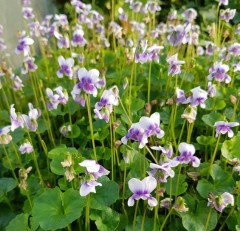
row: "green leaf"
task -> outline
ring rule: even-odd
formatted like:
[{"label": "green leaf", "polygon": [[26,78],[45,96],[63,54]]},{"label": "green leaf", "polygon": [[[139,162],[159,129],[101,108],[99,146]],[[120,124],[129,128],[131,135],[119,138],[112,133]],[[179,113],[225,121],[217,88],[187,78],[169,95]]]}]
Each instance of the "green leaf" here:
[{"label": "green leaf", "polygon": [[[119,196],[119,187],[117,183],[113,181],[105,181],[100,183],[102,183],[102,186],[100,186],[96,187],[96,194],[91,194],[91,202],[90,206],[92,209],[103,210],[104,210],[118,200]],[[103,177],[102,177],[101,176],[102,180],[107,179]]]},{"label": "green leaf", "polygon": [[236,136],[234,137],[230,140],[225,140],[223,143],[221,150],[222,154],[226,159],[230,160],[236,158],[240,159],[240,153],[239,148],[240,140],[240,136]]},{"label": "green leaf", "polygon": [[48,152],[48,156],[51,160],[52,159],[57,156],[65,155],[67,152],[73,155],[77,155],[78,153],[78,151],[74,148],[71,147],[69,148],[63,145],[58,147],[57,147]]},{"label": "green leaf", "polygon": [[137,98],[133,98],[131,102],[131,111],[135,113],[135,112],[139,111],[139,110],[144,108],[145,102],[144,100]]},{"label": "green leaf", "polygon": [[17,186],[17,182],[12,178],[1,178],[0,181],[0,201],[1,201],[5,198],[3,197],[7,195],[6,194],[12,190]]},{"label": "green leaf", "polygon": [[214,112],[210,112],[212,113],[204,115],[202,117],[203,122],[209,126],[212,127],[214,127],[215,122],[224,120],[224,118],[222,114]]},{"label": "green leaf", "polygon": [[220,99],[215,97],[214,99],[210,98],[209,97],[206,101],[206,110],[221,110],[225,108],[226,106],[226,104],[224,100]]},{"label": "green leaf", "polygon": [[64,175],[65,171],[65,170],[62,165],[61,162],[63,162],[65,158],[65,155],[60,155],[62,156],[58,156],[54,158],[53,158],[50,164],[50,168],[52,172],[58,175]]},{"label": "green leaf", "polygon": [[[175,174],[175,176],[167,181],[168,182],[164,185],[165,191],[166,189],[167,194],[175,196],[177,196],[185,192],[186,192],[188,185],[186,181],[185,183],[186,176],[181,174]],[[178,189],[177,187],[178,184]],[[179,176],[179,180],[178,178]]]},{"label": "green leaf", "polygon": [[223,170],[221,167],[215,164],[214,164],[210,173],[214,181],[213,183],[212,183],[205,179],[201,179],[198,183],[197,188],[197,190],[202,197],[207,199],[208,197],[209,192],[211,192],[215,194],[216,195],[225,192],[231,192],[233,188],[234,184],[234,181],[231,175]]},{"label": "green leaf", "polygon": [[[189,231],[209,231],[214,230],[217,224],[217,211],[209,207],[207,207],[207,203],[204,201],[200,201],[197,206],[197,207],[196,211],[191,211],[183,213],[181,213],[182,219],[183,227]],[[206,222],[208,221],[207,228],[206,226]],[[208,219],[209,217],[209,221]]]},{"label": "green leaf", "polygon": [[58,187],[57,187],[53,189],[45,189],[43,193],[42,193],[34,200],[32,213],[33,217],[40,225],[44,230],[54,230],[63,228],[70,224],[75,220],[81,216],[82,211],[86,204],[86,198],[80,196],[78,191],[69,188],[66,192],[62,193]]},{"label": "green leaf", "polygon": [[27,214],[22,213],[18,215],[12,220],[10,222],[6,228],[6,231],[17,231],[15,230],[22,231],[28,231],[31,229],[28,226],[28,219],[29,215]]},{"label": "green leaf", "polygon": [[5,229],[8,224],[8,223],[17,215],[13,213],[9,208],[10,207],[6,207],[7,205],[6,206],[3,204],[1,204],[0,215],[0,229],[1,231],[5,230]]},{"label": "green leaf", "polygon": [[106,208],[105,210],[92,210],[90,215],[90,219],[95,221],[96,226],[99,231],[109,231],[116,230],[120,222],[120,215],[115,211],[110,208]]},{"label": "green leaf", "polygon": [[214,144],[216,141],[216,139],[215,138],[211,136],[206,136],[202,135],[197,137],[197,142],[200,144],[205,146]]}]

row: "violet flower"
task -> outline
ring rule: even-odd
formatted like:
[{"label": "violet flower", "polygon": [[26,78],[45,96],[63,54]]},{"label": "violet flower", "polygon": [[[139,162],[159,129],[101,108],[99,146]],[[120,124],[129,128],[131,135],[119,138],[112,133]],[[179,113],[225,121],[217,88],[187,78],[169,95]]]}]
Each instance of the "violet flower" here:
[{"label": "violet flower", "polygon": [[27,154],[25,153],[29,154],[33,152],[33,147],[29,141],[27,140],[22,144],[20,145],[19,150],[21,153],[22,154]]},{"label": "violet flower", "polygon": [[207,98],[208,93],[204,90],[199,87],[197,87],[191,90],[192,94],[192,96],[190,96],[187,100],[187,102],[190,102],[192,107],[197,107],[199,104],[201,108],[205,108],[206,107],[205,102]]},{"label": "violet flower", "polygon": [[184,90],[180,89],[177,87],[176,90],[176,103],[177,105],[181,103],[181,104],[185,104],[187,100]]},{"label": "violet flower", "polygon": [[179,164],[179,162],[175,160],[172,160],[168,159],[168,160],[162,163],[158,164],[150,163],[150,166],[151,170],[147,172],[149,176],[150,176],[154,177],[157,181],[162,182],[167,182],[167,178],[170,176],[172,179],[175,175],[175,172],[171,169],[174,167],[178,166]]},{"label": "violet flower", "polygon": [[217,89],[216,91],[216,85],[211,83],[212,82],[208,82],[208,91],[207,89],[208,95],[212,98],[216,96]]},{"label": "violet flower", "polygon": [[185,10],[182,15],[186,20],[186,21],[191,22],[195,20],[197,16],[197,11],[195,9],[191,8],[190,8],[186,10]]},{"label": "violet flower", "polygon": [[21,69],[21,73],[23,74],[27,74],[29,72],[33,72],[39,67],[34,63],[35,59],[32,57],[26,57],[25,59],[24,57],[23,63],[23,67]]},{"label": "violet flower", "polygon": [[73,36],[71,42],[72,46],[75,47],[79,46],[82,47],[86,44],[86,41],[84,37],[84,33],[82,29],[78,29],[74,31]]},{"label": "violet flower", "polygon": [[72,58],[65,59],[63,56],[59,56],[58,58],[58,62],[60,66],[60,68],[57,72],[57,76],[60,78],[64,77],[62,76],[64,75],[68,76],[71,80],[73,76],[73,72],[72,68],[74,64],[74,59]]},{"label": "violet flower", "polygon": [[195,152],[195,148],[192,144],[188,144],[184,142],[183,142],[179,144],[178,148],[180,155],[174,158],[173,157],[173,161],[177,161],[183,164],[187,164],[191,163],[193,167],[198,167],[200,164],[200,159],[194,156]]},{"label": "violet flower", "polygon": [[79,103],[83,106],[85,105],[85,102],[83,94],[84,93],[93,95],[93,97],[96,97],[98,91],[96,90],[105,86],[105,79],[103,78],[99,78],[99,71],[96,69],[92,69],[89,71],[88,71],[84,68],[80,68],[78,71],[77,75],[80,82],[75,85],[71,93],[74,100],[75,101]]},{"label": "violet flower", "polygon": [[133,123],[128,131],[128,134],[121,139],[122,143],[125,144],[127,143],[128,139],[131,139],[140,143],[139,146],[139,148],[143,148],[145,146],[148,141],[148,137],[149,137],[156,134],[157,138],[162,138],[164,135],[164,131],[160,129],[160,125],[159,127],[160,121],[160,115],[158,112],[154,112],[150,117],[141,117],[141,118],[138,123]]},{"label": "violet flower", "polygon": [[227,22],[227,23],[232,19],[234,18],[236,11],[236,9],[228,9],[230,8],[224,10],[220,10],[220,19],[221,19]]},{"label": "violet flower", "polygon": [[235,43],[231,45],[228,50],[230,54],[231,54],[236,57],[237,56],[239,56],[240,54],[240,44],[239,43]]},{"label": "violet flower", "polygon": [[153,197],[151,196],[151,192],[156,188],[157,184],[157,182],[155,178],[151,176],[147,176],[149,177],[145,177],[141,182],[139,179],[135,178],[130,179],[128,182],[129,189],[130,189],[133,194],[128,200],[128,206],[134,206],[135,200],[143,199],[144,200],[148,200],[148,205],[151,207],[153,207],[157,205],[157,200]]},{"label": "violet flower", "polygon": [[227,0],[219,0],[219,5],[226,5],[224,6],[228,5],[229,1]]},{"label": "violet flower", "polygon": [[22,127],[23,129],[24,125],[24,121],[21,113],[16,113],[15,111],[14,104],[12,104],[10,108],[10,113],[11,127],[11,131],[13,131],[19,127]]},{"label": "violet flower", "polygon": [[94,160],[85,160],[78,164],[81,165],[79,166],[86,167],[86,173],[85,177],[82,181],[80,185],[80,191],[79,191],[81,196],[85,196],[92,192],[95,193],[96,193],[96,191],[95,187],[98,186],[102,186],[102,184],[98,182],[97,181],[98,178],[105,175],[108,175],[110,172],[103,167]]},{"label": "violet flower", "polygon": [[41,110],[39,109],[34,108],[32,104],[33,103],[28,103],[29,111],[28,115],[23,114],[22,116],[24,121],[24,124],[28,130],[36,132],[35,131],[37,130],[38,126],[37,120],[41,115]]},{"label": "violet flower", "polygon": [[29,37],[25,37],[20,39],[19,40],[18,44],[15,50],[15,53],[18,54],[23,53],[24,56],[28,56],[30,53],[30,47],[28,47],[34,43],[34,40]]},{"label": "violet flower", "polygon": [[220,212],[222,212],[224,208],[228,206],[229,205],[234,206],[234,199],[233,195],[227,192],[225,192],[220,195],[216,196],[214,194],[210,193],[208,200],[208,206],[210,206]]},{"label": "violet flower", "polygon": [[213,67],[210,68],[210,74],[208,75],[208,79],[210,80],[214,79],[219,82],[224,82],[228,84],[229,82],[230,84],[231,78],[227,73],[229,71],[229,67],[228,65],[217,62],[216,62]]},{"label": "violet flower", "polygon": [[231,129],[232,127],[239,126],[239,123],[237,122],[233,122],[217,121],[219,122],[215,122],[214,127],[216,127],[216,136],[217,138],[219,134],[224,134],[228,133],[228,137],[230,138],[233,137],[234,134],[232,130]]},{"label": "violet flower", "polygon": [[33,14],[33,9],[30,7],[23,7],[22,10],[23,14],[23,18],[26,19],[34,19],[35,17],[34,12]]},{"label": "violet flower", "polygon": [[170,28],[170,33],[167,37],[169,41],[170,45],[175,46],[182,42],[182,41],[186,35],[189,31],[191,26],[189,23],[185,28],[183,25],[178,25],[175,27],[171,29]]},{"label": "violet flower", "polygon": [[167,61],[169,64],[170,65],[168,71],[168,75],[172,75],[173,76],[181,73],[181,65],[185,63],[185,61],[181,61],[177,59],[178,54],[176,54],[172,56],[167,59]]},{"label": "violet flower", "polygon": [[95,108],[94,110],[96,117],[100,119],[104,119],[107,122],[109,122],[109,117],[113,110],[113,106],[117,106],[118,104],[119,91],[117,87],[118,86],[113,86],[108,90],[104,90],[104,91],[100,99],[100,101],[95,104]]},{"label": "violet flower", "polygon": [[0,144],[6,145],[7,144],[12,140],[12,136],[8,134],[10,132],[11,128],[11,126],[6,126],[0,129]]}]

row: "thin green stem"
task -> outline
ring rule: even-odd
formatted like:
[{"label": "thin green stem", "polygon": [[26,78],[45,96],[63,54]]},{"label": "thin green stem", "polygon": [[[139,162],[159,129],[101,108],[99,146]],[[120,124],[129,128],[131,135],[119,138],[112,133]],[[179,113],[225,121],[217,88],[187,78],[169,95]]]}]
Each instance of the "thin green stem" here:
[{"label": "thin green stem", "polygon": [[89,216],[90,212],[90,194],[88,194],[86,199],[87,199],[86,205],[85,218],[85,231],[90,231],[90,220]]},{"label": "thin green stem", "polygon": [[214,151],[212,155],[210,164],[209,169],[208,176],[207,174],[207,179],[208,179],[210,174],[212,170],[213,163],[215,159],[218,148],[219,143],[221,135],[221,133],[218,137],[215,147]]},{"label": "thin green stem", "polygon": [[204,231],[207,231],[210,219],[211,215],[212,207],[210,207],[207,218],[204,229]]},{"label": "thin green stem", "polygon": [[85,99],[86,101],[88,114],[89,124],[91,136],[93,151],[94,155],[94,159],[97,161],[96,149],[95,144],[93,129],[92,119],[91,112],[90,97],[90,95],[86,95]]},{"label": "thin green stem", "polygon": [[139,200],[137,200],[134,214],[133,224],[132,227],[132,231],[135,231],[136,221],[137,213]]},{"label": "thin green stem", "polygon": [[150,103],[150,99],[151,87],[151,76],[152,62],[150,62],[149,66],[148,81],[148,103]]},{"label": "thin green stem", "polygon": [[228,214],[228,216],[226,217],[218,231],[224,230],[223,229],[225,224],[227,220],[231,217],[233,212],[234,212],[235,208],[235,206],[233,206]]},{"label": "thin green stem", "polygon": [[162,223],[161,227],[160,227],[159,231],[162,231],[167,221],[173,210],[173,206],[169,211],[167,215]]},{"label": "thin green stem", "polygon": [[143,231],[144,229],[145,215],[146,217],[147,206],[145,206],[145,207],[142,219],[141,224],[141,226],[140,231]]}]

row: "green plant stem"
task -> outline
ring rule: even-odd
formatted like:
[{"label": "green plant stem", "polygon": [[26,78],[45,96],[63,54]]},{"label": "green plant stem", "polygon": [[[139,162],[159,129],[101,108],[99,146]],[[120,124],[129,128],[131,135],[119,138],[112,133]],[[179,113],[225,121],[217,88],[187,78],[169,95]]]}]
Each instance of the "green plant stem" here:
[{"label": "green plant stem", "polygon": [[[44,186],[45,184],[42,177],[39,167],[35,151],[33,150],[32,154],[32,158],[34,162],[38,176],[40,180],[41,185]],[[29,141],[33,147],[33,145],[32,140],[30,134],[28,130],[27,129],[27,133],[29,140]]]},{"label": "green plant stem", "polygon": [[114,181],[114,177],[115,169],[114,171],[115,161],[114,147],[113,142],[113,133],[112,135],[113,131],[112,125],[113,119],[112,121],[112,116],[110,116],[109,131],[110,129],[110,138],[111,154],[111,173],[112,181]]},{"label": "green plant stem", "polygon": [[87,199],[86,205],[85,218],[85,231],[90,231],[90,220],[89,216],[90,212],[90,194],[88,194],[86,199]]},{"label": "green plant stem", "polygon": [[131,72],[130,82],[129,89],[129,98],[128,96],[129,100],[129,105],[128,110],[129,114],[128,112],[130,119],[131,117],[131,107],[132,93],[132,87],[134,75],[135,63],[134,59],[133,62]]},{"label": "green plant stem", "polygon": [[86,95],[85,99],[86,101],[88,114],[89,124],[91,135],[92,144],[94,156],[94,158],[97,162],[97,160],[96,150],[94,137],[93,130],[92,119],[91,112],[90,97],[90,95]]},{"label": "green plant stem", "polygon": [[179,183],[181,170],[182,168],[182,164],[180,164],[179,167],[178,177],[177,180],[176,189],[175,194],[176,192],[176,197],[177,199],[178,189]]},{"label": "green plant stem", "polygon": [[144,231],[144,225],[145,219],[147,208],[147,206],[145,206],[145,207],[142,219],[141,224],[141,226],[140,231]]},{"label": "green plant stem", "polygon": [[212,207],[210,207],[207,218],[206,223],[204,229],[204,231],[207,231],[210,219],[211,215]]},{"label": "green plant stem", "polygon": [[150,99],[151,87],[151,76],[152,62],[150,62],[149,66],[148,81],[148,103],[150,103]]},{"label": "green plant stem", "polygon": [[124,163],[124,171],[123,184],[122,199],[122,206],[124,213],[126,216],[126,218],[127,216],[128,218],[127,213],[125,209],[125,205],[124,201],[125,197],[126,181],[126,174],[127,176],[126,171],[127,173],[126,167],[126,163]]},{"label": "green plant stem", "polygon": [[19,184],[19,181],[14,171],[14,169],[11,162],[5,147],[6,146],[2,145],[4,152],[5,155],[7,159],[7,161],[9,165],[10,169],[12,172],[12,174],[17,183]]},{"label": "green plant stem", "polygon": [[221,133],[218,137],[214,151],[212,155],[210,164],[208,173],[207,178],[208,179],[210,174],[212,170],[212,166],[215,159],[218,147],[221,135]]},{"label": "green plant stem", "polygon": [[163,222],[162,223],[161,227],[160,227],[159,231],[162,231],[167,221],[173,210],[173,208],[172,206],[168,213]]},{"label": "green plant stem", "polygon": [[228,212],[228,216],[226,217],[218,231],[224,230],[223,229],[225,224],[227,220],[231,217],[233,212],[234,212],[235,208],[235,206],[232,206],[232,207],[229,213]]},{"label": "green plant stem", "polygon": [[119,101],[122,108],[129,122],[129,126],[130,124],[131,126],[132,122],[123,104],[119,96]]},{"label": "green plant stem", "polygon": [[158,216],[159,202],[160,197],[158,192],[160,188],[160,182],[158,182],[157,185],[156,192],[156,196],[157,204],[154,209],[154,220],[153,231],[157,230],[156,229],[156,225],[158,221]]},{"label": "green plant stem", "polygon": [[132,231],[135,231],[136,221],[137,213],[139,200],[136,201],[136,205],[135,209],[133,222]]}]

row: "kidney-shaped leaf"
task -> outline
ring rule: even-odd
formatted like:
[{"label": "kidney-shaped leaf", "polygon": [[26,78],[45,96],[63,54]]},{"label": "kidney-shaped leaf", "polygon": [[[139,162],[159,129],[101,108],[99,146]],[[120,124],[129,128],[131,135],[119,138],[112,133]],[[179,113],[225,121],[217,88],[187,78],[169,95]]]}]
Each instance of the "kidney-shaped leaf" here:
[{"label": "kidney-shaped leaf", "polygon": [[61,190],[57,187],[53,189],[45,189],[43,193],[38,196],[34,201],[34,204],[32,212],[33,217],[38,221],[40,226],[45,230],[55,230],[60,229],[65,227],[75,220],[81,216],[82,211],[86,204],[86,198],[80,196],[78,191],[70,189],[63,193],[62,194]]}]

